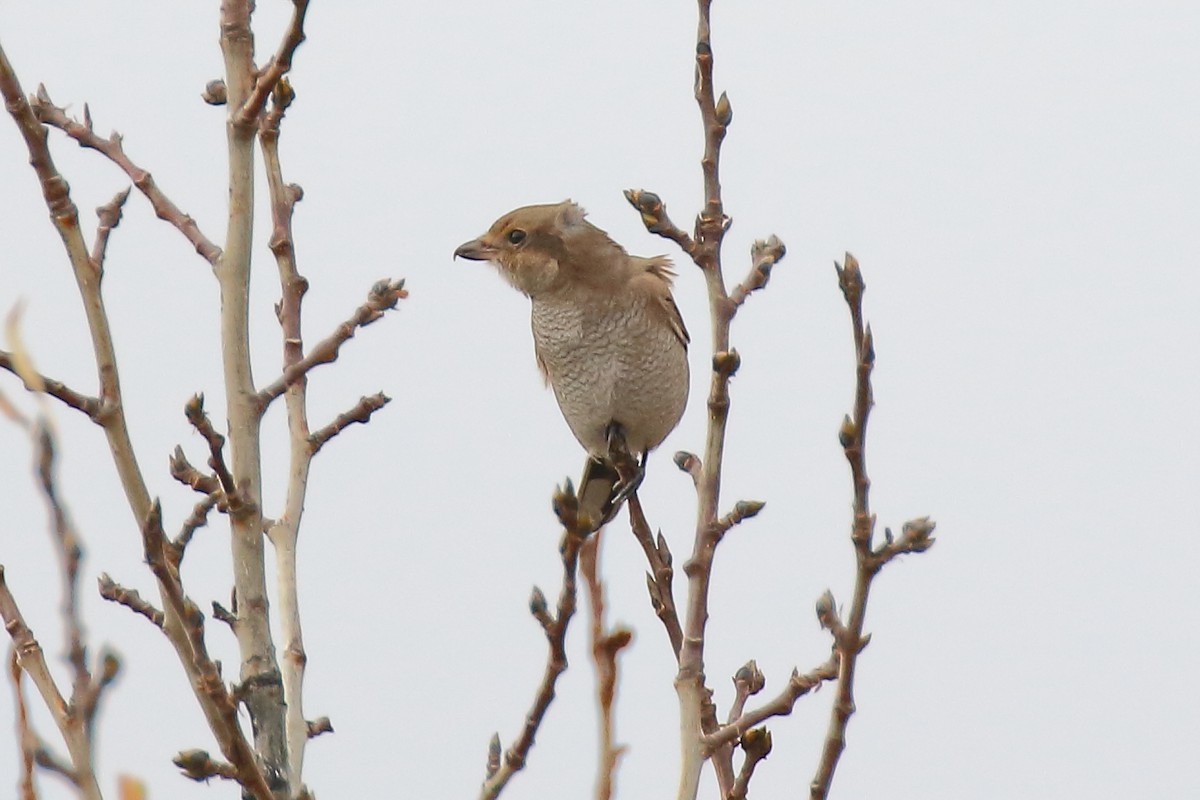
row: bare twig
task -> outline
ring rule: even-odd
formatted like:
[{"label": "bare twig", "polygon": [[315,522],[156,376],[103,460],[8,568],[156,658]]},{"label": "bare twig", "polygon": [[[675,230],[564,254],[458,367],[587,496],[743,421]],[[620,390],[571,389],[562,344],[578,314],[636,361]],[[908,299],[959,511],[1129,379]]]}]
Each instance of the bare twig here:
[{"label": "bare twig", "polygon": [[777,696],[759,707],[748,712],[740,713],[727,724],[703,737],[703,742],[706,748],[714,749],[742,737],[755,726],[773,717],[790,715],[799,698],[819,687],[822,683],[836,679],[838,675],[838,656],[835,652],[824,662],[803,675],[794,669],[785,687]]},{"label": "bare twig", "polygon": [[[315,449],[310,446],[306,399],[306,377],[287,385],[285,397],[290,445],[290,467],[283,513],[266,531],[275,553],[282,637],[285,643],[281,673],[286,708],[284,724],[287,743],[289,784],[296,795],[301,792],[304,759],[308,741],[314,734],[303,712],[303,685],[308,656],[303,642],[299,603],[297,548],[311,462]],[[295,96],[285,75],[292,52],[303,38],[302,25],[307,0],[297,0],[292,23],[279,55],[267,71],[280,70],[276,76],[262,75],[241,113],[258,115],[262,103],[254,97],[267,88],[272,96],[271,110],[262,117],[259,126],[259,141],[267,176],[273,227],[269,246],[275,256],[282,297],[276,308],[283,335],[283,362],[285,371],[303,358],[302,302],[309,283],[298,271],[292,225],[295,204],[304,197],[300,186],[284,182],[278,147],[281,121]],[[258,102],[259,110],[251,109]]]},{"label": "bare twig", "polygon": [[169,223],[183,234],[205,260],[215,265],[221,254],[220,248],[205,236],[194,219],[176,206],[161,190],[150,173],[130,160],[123,148],[123,137],[115,131],[106,139],[94,133],[89,108],[85,105],[85,119],[82,123],[68,116],[63,108],[53,104],[44,86],[39,86],[36,96],[29,102],[39,122],[58,129],[77,141],[81,147],[97,150],[122,170],[150,203],[157,217]]},{"label": "bare twig", "polygon": [[288,386],[302,379],[316,366],[334,362],[342,345],[356,334],[357,330],[376,321],[388,310],[394,308],[399,300],[407,297],[408,293],[403,287],[404,281],[381,280],[374,284],[368,295],[367,301],[357,308],[351,316],[337,327],[333,333],[319,342],[303,357],[285,367],[282,375],[262,389],[256,400],[264,407],[284,393]]},{"label": "bare twig", "polygon": [[643,223],[649,232],[659,235],[674,242],[689,256],[695,256],[697,244],[686,232],[679,228],[670,220],[665,207],[659,196],[652,192],[641,190],[625,190],[624,194],[628,202],[641,213]]},{"label": "bare twig", "polygon": [[[19,783],[21,800],[37,800],[33,776],[33,770],[35,763],[35,754],[41,744],[30,723],[23,688],[23,672],[16,649],[12,646],[9,653],[9,677],[13,692],[17,738],[21,755],[21,776]],[[0,568],[0,577],[2,577],[2,568]]]},{"label": "bare twig", "polygon": [[[92,763],[93,745],[91,734],[91,717],[95,704],[87,709],[78,709],[62,696],[51,674],[42,648],[24,620],[16,601],[6,583],[4,569],[0,565],[0,615],[12,640],[17,662],[34,683],[61,734],[71,756],[71,765],[62,770],[85,799],[99,800],[101,795]],[[63,763],[55,758],[38,757],[45,750],[39,746],[33,753],[34,761],[46,765]]]},{"label": "bare twig", "polygon": [[130,188],[126,188],[118,192],[110,202],[97,208],[96,212],[99,219],[96,235],[91,254],[91,258],[98,273],[103,274],[104,263],[106,255],[108,242],[111,232],[121,221],[123,208],[130,194]]},{"label": "bare twig", "polygon": [[741,306],[752,292],[765,288],[768,283],[773,266],[785,256],[786,248],[776,235],[772,235],[766,240],[756,240],[752,246],[751,251],[752,264],[750,272],[746,279],[736,286],[730,298],[736,308]]},{"label": "bare twig", "polygon": [[59,381],[39,373],[29,374],[18,365],[15,353],[0,350],[0,367],[18,376],[29,391],[43,392],[53,397],[69,407],[82,412],[94,421],[99,422],[104,406],[99,398],[88,396],[74,390]]},{"label": "bare twig", "polygon": [[204,782],[214,777],[230,780],[238,780],[238,771],[233,765],[212,759],[206,750],[190,749],[178,753],[172,760],[175,765],[180,768],[185,776],[197,782]]},{"label": "bare twig", "polygon": [[876,550],[873,540],[875,517],[870,508],[866,450],[866,432],[873,401],[871,378],[875,355],[871,328],[864,321],[862,306],[865,283],[856,259],[847,252],[844,266],[835,263],[839,284],[850,313],[856,358],[856,382],[852,414],[845,417],[839,431],[839,439],[850,467],[854,493],[851,537],[857,564],[854,590],[847,621],[843,623],[828,591],[818,603],[818,618],[833,633],[835,654],[838,660],[838,683],[824,745],[816,773],[810,786],[812,800],[824,800],[828,795],[834,773],[845,746],[845,730],[854,711],[854,679],[858,656],[871,639],[863,633],[866,609],[872,581],[883,565],[901,553],[923,551],[932,546],[934,525],[927,517],[907,522],[900,540],[894,540],[889,530],[883,548]]},{"label": "bare twig", "polygon": [[159,583],[167,608],[175,618],[181,620],[192,668],[197,677],[194,687],[210,727],[224,754],[236,771],[237,780],[255,800],[272,800],[272,795],[254,751],[242,732],[238,718],[236,701],[226,687],[217,663],[209,656],[205,641],[203,614],[192,600],[186,596],[174,563],[169,554],[171,546],[162,527],[161,507],[156,501],[142,528],[143,546],[148,565]]},{"label": "bare twig", "polygon": [[673,596],[673,558],[665,539],[660,533],[656,540],[652,535],[641,506],[639,497],[635,491],[630,497],[628,503],[631,527],[649,562],[650,570],[647,574],[647,586],[653,609],[665,627],[674,655],[678,658],[682,643],[683,634]]},{"label": "bare twig", "polygon": [[177,559],[177,564],[182,561],[189,543],[197,530],[207,525],[209,512],[215,507],[220,508],[224,498],[221,492],[213,492],[195,504],[191,513],[183,522],[179,533],[171,543]]},{"label": "bare twig", "polygon": [[591,648],[596,671],[600,732],[600,742],[595,795],[596,800],[611,800],[617,766],[625,748],[615,744],[613,717],[618,670],[617,654],[632,642],[632,632],[623,626],[607,631],[604,620],[604,587],[598,573],[599,552],[603,527],[584,542],[580,555],[580,568],[584,576],[591,608]]},{"label": "bare twig", "polygon": [[547,661],[542,678],[521,733],[500,759],[498,734],[490,746],[485,780],[480,791],[481,800],[497,798],[514,774],[523,768],[538,729],[554,697],[557,680],[567,667],[565,640],[568,626],[576,608],[576,574],[580,551],[591,527],[578,517],[578,499],[569,479],[563,488],[557,491],[554,498],[554,509],[564,529],[560,550],[563,567],[563,580],[555,613],[552,617],[546,608],[544,595],[536,588],[530,604],[531,613],[543,628],[548,647]]},{"label": "bare twig", "polygon": [[[207,463],[219,483],[230,513],[235,516],[251,513],[237,489],[235,480],[224,459],[225,437],[216,431],[204,408],[204,398],[202,394],[196,394],[185,405],[185,415],[191,425],[205,440],[208,446],[210,455]],[[208,487],[208,493],[212,494],[211,484],[202,481],[203,486]]]},{"label": "bare twig", "polygon": [[772,738],[770,733],[765,727],[751,729],[743,736],[740,743],[744,754],[744,759],[733,787],[727,800],[746,800],[749,782],[758,763],[768,756],[772,748]]},{"label": "bare twig", "polygon": [[390,402],[391,398],[381,392],[368,396],[364,396],[349,410],[337,416],[332,422],[312,433],[308,438],[308,442],[314,455],[331,439],[346,428],[355,423],[364,424],[368,422],[373,414]]},{"label": "bare twig", "polygon": [[98,586],[101,597],[112,602],[118,603],[143,616],[159,629],[163,627],[164,616],[163,612],[144,599],[137,590],[127,588],[117,583],[106,573],[102,573],[98,579]]},{"label": "bare twig", "polygon": [[306,38],[303,29],[304,22],[309,2],[305,0],[293,0],[293,14],[276,52],[268,63],[258,74],[251,92],[237,113],[237,124],[249,126],[255,123],[262,111],[268,98],[291,68],[293,54]]}]

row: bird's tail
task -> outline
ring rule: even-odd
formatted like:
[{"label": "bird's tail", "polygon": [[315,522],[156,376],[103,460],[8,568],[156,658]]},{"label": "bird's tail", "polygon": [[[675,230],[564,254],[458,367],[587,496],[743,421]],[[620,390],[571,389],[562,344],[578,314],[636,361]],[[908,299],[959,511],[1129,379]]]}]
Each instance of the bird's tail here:
[{"label": "bird's tail", "polygon": [[617,496],[617,487],[620,481],[620,477],[614,465],[606,460],[599,460],[589,456],[582,475],[577,493],[580,511],[587,513],[592,522],[592,529],[596,530],[611,520],[620,507]]}]

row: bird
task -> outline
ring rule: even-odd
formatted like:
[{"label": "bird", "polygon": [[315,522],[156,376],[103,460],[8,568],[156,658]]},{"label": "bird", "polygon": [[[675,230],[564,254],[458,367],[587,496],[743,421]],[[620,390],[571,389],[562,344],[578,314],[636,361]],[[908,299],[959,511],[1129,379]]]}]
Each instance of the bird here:
[{"label": "bird", "polygon": [[560,203],[523,206],[503,215],[482,235],[459,246],[453,256],[492,263],[511,285],[531,299],[531,321],[536,361],[543,378],[552,389],[566,423],[588,455],[577,495],[580,509],[588,515],[593,531],[609,522],[642,481],[649,452],[660,445],[681,420],[689,392],[688,331],[671,292],[675,273],[667,256],[635,257],[588,220],[582,207],[568,199]]}]

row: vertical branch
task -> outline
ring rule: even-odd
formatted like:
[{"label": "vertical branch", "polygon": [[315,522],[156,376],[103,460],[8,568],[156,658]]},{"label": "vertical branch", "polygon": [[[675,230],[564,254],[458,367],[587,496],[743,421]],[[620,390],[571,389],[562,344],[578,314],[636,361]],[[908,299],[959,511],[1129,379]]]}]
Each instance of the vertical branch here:
[{"label": "vertical branch", "polygon": [[[281,632],[284,648],[281,669],[286,710],[285,725],[288,756],[289,784],[294,797],[300,791],[305,750],[309,733],[303,710],[303,685],[307,656],[302,637],[297,578],[297,545],[311,462],[315,449],[311,446],[306,406],[307,375],[302,373],[284,392],[290,443],[288,481],[283,514],[269,527],[268,536],[275,551]],[[298,273],[292,230],[294,205],[303,197],[301,187],[284,183],[279,157],[279,136],[281,119],[294,96],[285,77],[274,90],[272,107],[260,123],[259,137],[271,200],[273,230],[269,245],[275,256],[282,292],[277,314],[283,335],[284,370],[295,366],[303,357],[301,314],[302,301],[309,282]]]},{"label": "vertical branch", "polygon": [[625,748],[615,744],[613,716],[617,679],[617,654],[632,642],[632,632],[626,628],[619,627],[610,631],[605,629],[604,614],[605,608],[604,587],[599,575],[598,561],[603,527],[584,542],[580,556],[580,568],[584,576],[591,609],[590,639],[596,674],[599,712],[600,741],[595,796],[597,800],[610,800],[613,794],[613,783],[617,767]]},{"label": "vertical branch", "polygon": [[[714,550],[721,534],[716,527],[725,432],[729,409],[728,381],[738,366],[738,355],[729,347],[729,326],[736,307],[728,299],[721,266],[721,245],[728,223],[723,207],[719,172],[721,144],[731,117],[726,96],[716,100],[713,79],[713,57],[710,34],[710,0],[698,0],[695,94],[703,125],[705,146],[701,163],[704,180],[705,203],[695,225],[695,247],[691,254],[706,279],[712,326],[712,371],[708,401],[708,423],[704,454],[697,483],[698,495],[697,525],[691,557],[683,565],[688,581],[688,598],[684,616],[684,633],[675,685],[680,699],[682,764],[678,798],[684,800],[696,797],[704,755],[700,740],[701,732],[716,729],[717,721],[704,674],[704,637],[708,614],[708,594]],[[714,762],[722,797],[732,789],[732,761],[723,753]]]},{"label": "vertical branch", "polygon": [[873,398],[871,379],[875,358],[872,331],[864,321],[862,306],[865,283],[856,259],[847,252],[844,266],[835,264],[840,287],[850,313],[856,360],[856,382],[852,414],[844,418],[838,435],[851,471],[854,498],[851,536],[856,558],[855,581],[848,619],[844,624],[838,615],[831,595],[828,591],[818,604],[818,617],[834,636],[834,649],[838,659],[838,679],[830,720],[818,768],[810,787],[811,800],[824,800],[828,795],[834,773],[846,743],[845,734],[849,719],[855,711],[854,682],[858,656],[870,641],[869,634],[864,635],[865,614],[873,579],[884,565],[899,554],[921,552],[932,546],[934,523],[926,516],[905,523],[901,538],[895,539],[890,530],[885,530],[885,544],[877,549],[874,542],[875,517],[871,510],[869,499],[870,481],[867,470],[866,435]]},{"label": "vertical branch", "polygon": [[[103,428],[123,491],[139,529],[151,515],[153,505],[134,452],[125,415],[113,340],[101,292],[102,265],[92,259],[82,235],[77,208],[71,199],[68,185],[56,168],[48,148],[46,130],[40,123],[24,94],[11,64],[0,47],[0,93],[25,142],[31,165],[38,178],[51,219],[63,242],[82,300],[92,342],[100,389],[98,403],[94,408],[89,405],[89,415]],[[163,628],[177,654],[200,704],[210,722],[216,717],[216,710],[198,687],[200,673],[192,657],[191,647],[182,621],[171,607],[165,606]],[[160,581],[158,590],[165,601],[169,588]]]},{"label": "vertical branch", "polygon": [[554,615],[550,612],[544,594],[535,586],[530,599],[529,610],[542,627],[547,643],[547,659],[542,678],[520,734],[502,756],[499,735],[494,736],[490,744],[485,779],[480,789],[479,800],[493,800],[499,796],[513,776],[524,767],[537,732],[555,696],[557,680],[568,667],[565,643],[568,627],[577,606],[577,572],[581,548],[591,529],[589,524],[582,524],[578,515],[579,503],[569,479],[564,487],[554,494],[554,509],[564,529],[560,550],[563,572],[562,583]]},{"label": "vertical branch", "polygon": [[252,0],[223,0],[220,11],[221,46],[225,65],[228,110],[227,135],[229,202],[225,247],[215,267],[221,298],[221,343],[233,473],[239,494],[246,503],[237,514],[231,513],[232,555],[237,620],[234,626],[241,657],[242,696],[251,717],[256,750],[277,795],[286,796],[287,750],[284,728],[284,698],[269,624],[262,528],[260,434],[262,406],[255,392],[249,351],[249,299],[254,191],[253,148],[257,129],[254,121],[241,120],[240,113],[254,86],[254,38],[250,26]]}]

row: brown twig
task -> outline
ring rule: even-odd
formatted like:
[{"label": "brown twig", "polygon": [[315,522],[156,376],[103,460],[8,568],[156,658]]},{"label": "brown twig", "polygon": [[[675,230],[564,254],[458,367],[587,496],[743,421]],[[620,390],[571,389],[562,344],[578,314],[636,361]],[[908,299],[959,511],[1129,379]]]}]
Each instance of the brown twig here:
[{"label": "brown twig", "polygon": [[143,598],[137,590],[128,588],[115,582],[107,573],[102,573],[98,579],[98,587],[100,596],[105,599],[125,606],[134,612],[143,616],[159,629],[163,628],[164,614],[151,603]]},{"label": "brown twig", "polygon": [[688,256],[694,256],[697,246],[695,242],[688,234],[673,223],[668,216],[665,206],[657,194],[643,190],[624,190],[624,195],[629,203],[641,214],[642,222],[648,231],[675,242]]},{"label": "brown twig", "polygon": [[631,528],[650,565],[650,571],[646,574],[647,586],[653,609],[665,627],[674,655],[678,658],[682,643],[683,634],[673,596],[673,558],[665,539],[660,533],[656,540],[652,535],[636,492],[628,500]]},{"label": "brown twig", "polygon": [[531,613],[543,628],[548,647],[547,660],[541,681],[521,732],[501,758],[493,752],[499,750],[499,737],[495,735],[490,746],[485,780],[480,789],[480,800],[491,800],[498,797],[514,774],[523,768],[537,732],[554,697],[557,680],[567,668],[565,641],[568,627],[576,608],[576,574],[581,546],[591,530],[586,520],[579,519],[578,499],[569,479],[563,488],[557,491],[554,498],[554,509],[564,530],[560,551],[563,568],[563,579],[555,614],[550,616],[544,596],[536,587],[530,605]]},{"label": "brown twig", "polygon": [[391,398],[381,392],[373,395],[364,396],[349,410],[337,416],[332,422],[309,435],[307,440],[314,455],[331,439],[353,423],[366,424],[374,413],[390,402]]},{"label": "brown twig", "polygon": [[776,235],[772,235],[766,240],[756,240],[751,249],[751,269],[746,279],[736,286],[730,297],[735,309],[740,307],[751,293],[765,288],[769,281],[772,268],[786,253],[786,248]]},{"label": "brown twig", "polygon": [[[210,455],[207,464],[213,470],[231,514],[236,515],[249,513],[237,489],[235,480],[225,461],[224,450],[226,442],[225,437],[216,431],[204,408],[204,394],[195,394],[185,405],[185,415],[188,421],[207,443]],[[211,494],[213,490],[209,487],[207,493]],[[210,486],[204,481],[205,487]]]},{"label": "brown twig", "polygon": [[[71,758],[71,766],[63,768],[63,772],[86,800],[100,800],[101,794],[94,770],[92,759],[94,745],[91,734],[91,723],[95,708],[95,702],[88,708],[78,708],[61,694],[50,672],[43,650],[26,622],[6,582],[3,566],[0,566],[0,615],[12,640],[17,662],[34,683],[62,736]],[[43,747],[37,745],[32,754],[35,762],[47,766],[63,764],[60,760],[49,755]],[[26,745],[31,740],[24,738]]]},{"label": "brown twig", "polygon": [[122,136],[114,131],[108,138],[100,137],[94,132],[89,108],[85,103],[83,123],[68,116],[63,108],[53,104],[44,86],[39,85],[37,93],[29,102],[39,122],[58,129],[77,141],[81,147],[98,151],[122,170],[150,203],[157,217],[169,223],[183,234],[203,258],[215,266],[221,255],[221,249],[205,236],[194,219],[180,209],[161,190],[150,173],[133,162],[124,151]]},{"label": "brown twig", "polygon": [[714,749],[739,739],[757,725],[773,717],[790,715],[798,699],[819,687],[822,683],[836,679],[838,675],[838,656],[835,651],[825,662],[803,674],[794,669],[788,682],[778,695],[761,706],[748,712],[742,712],[715,731],[704,736],[703,743],[706,748]]},{"label": "brown twig", "polygon": [[286,366],[282,375],[262,389],[257,396],[257,401],[263,409],[272,401],[282,395],[288,386],[302,379],[316,366],[333,362],[337,357],[342,345],[356,334],[357,330],[376,321],[387,311],[394,308],[399,300],[408,296],[403,280],[382,280],[375,283],[369,292],[367,301],[357,308],[353,314],[336,328],[333,333],[313,346],[309,352],[297,361]]},{"label": "brown twig", "polygon": [[239,784],[257,800],[272,800],[272,795],[254,751],[241,730],[235,699],[227,689],[217,664],[208,654],[205,639],[203,614],[192,600],[186,596],[174,563],[169,554],[171,546],[162,527],[161,506],[155,501],[150,514],[142,526],[143,548],[148,565],[158,581],[167,606],[172,614],[181,621],[189,650],[191,664],[197,677],[194,690],[203,700],[201,707],[224,755],[234,767]]},{"label": "brown twig", "polygon": [[204,495],[223,494],[223,490],[221,482],[215,475],[202,473],[187,459],[186,455],[180,446],[176,446],[169,460],[169,472],[172,477],[183,485],[187,486]]},{"label": "brown twig", "polygon": [[294,13],[275,53],[265,67],[258,73],[252,90],[239,110],[236,117],[238,124],[248,126],[255,123],[262,111],[268,98],[291,68],[293,55],[306,38],[303,28],[309,0],[292,0]]},{"label": "brown twig", "polygon": [[746,800],[749,782],[758,763],[765,759],[772,749],[772,738],[769,731],[764,727],[749,730],[742,738],[740,744],[744,754],[744,759],[732,789],[728,796],[728,800]]},{"label": "brown twig", "polygon": [[97,208],[96,212],[99,220],[94,243],[91,253],[91,258],[97,272],[102,275],[106,256],[108,242],[112,230],[118,226],[122,218],[123,209],[131,190],[127,187],[115,195],[111,201]]},{"label": "brown twig", "polygon": [[854,493],[851,538],[856,557],[856,577],[848,619],[844,624],[836,610],[831,593],[827,592],[818,604],[818,615],[823,625],[833,633],[838,670],[838,682],[825,741],[816,773],[810,786],[812,800],[824,800],[828,795],[834,773],[845,746],[845,730],[854,711],[854,683],[857,658],[871,638],[863,633],[867,603],[873,579],[883,565],[901,553],[922,551],[932,546],[934,525],[927,517],[907,522],[901,540],[895,541],[888,530],[885,545],[877,551],[873,541],[875,517],[870,508],[866,450],[866,434],[873,398],[871,379],[875,358],[872,331],[864,321],[862,306],[865,282],[856,259],[847,252],[844,266],[835,263],[839,284],[850,313],[856,360],[856,382],[852,414],[845,417],[839,431],[839,439],[850,467]]},{"label": "brown twig", "polygon": [[0,350],[0,367],[12,373],[21,379],[26,389],[30,391],[46,393],[69,407],[82,412],[94,421],[99,423],[105,406],[99,398],[88,396],[74,390],[59,381],[39,373],[28,374],[18,365],[15,353]]},{"label": "brown twig", "polygon": [[632,632],[626,628],[606,629],[604,618],[605,605],[603,584],[599,577],[598,566],[599,552],[603,527],[584,542],[580,555],[580,569],[584,576],[591,609],[591,648],[596,671],[597,693],[599,707],[600,743],[595,796],[597,800],[611,800],[617,766],[625,748],[614,743],[614,702],[618,676],[617,654],[632,642]]},{"label": "brown twig", "polygon": [[[172,548],[175,553],[177,569],[185,554],[187,547],[195,533],[198,529],[207,525],[210,512],[215,507],[220,509],[224,498],[221,492],[215,491],[195,504],[191,513],[183,522],[179,533],[172,542]],[[228,510],[227,503],[224,510]]]},{"label": "brown twig", "polygon": [[41,744],[30,723],[23,688],[23,672],[16,649],[12,647],[9,651],[9,675],[14,700],[16,733],[21,755],[21,776],[19,782],[21,800],[37,800],[33,776],[33,770],[35,763],[35,752],[40,748]]}]

